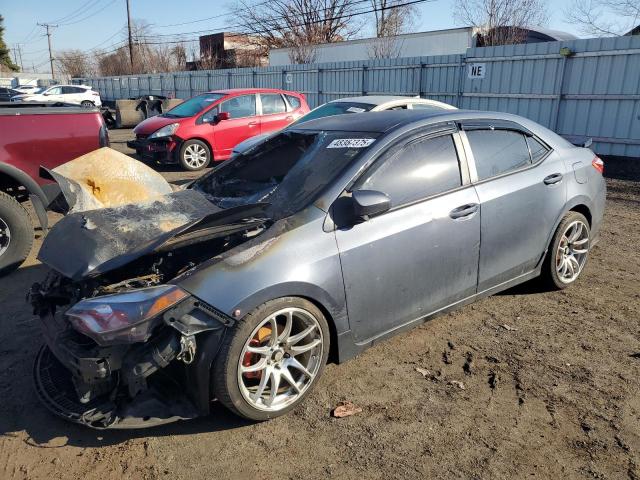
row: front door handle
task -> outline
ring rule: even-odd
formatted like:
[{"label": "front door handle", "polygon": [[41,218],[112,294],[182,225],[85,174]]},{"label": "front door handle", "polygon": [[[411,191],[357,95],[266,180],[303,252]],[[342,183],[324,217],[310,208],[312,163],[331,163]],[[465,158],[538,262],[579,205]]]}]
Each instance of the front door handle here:
[{"label": "front door handle", "polygon": [[248,126],[252,127],[257,126],[258,122],[256,121],[252,121],[248,123]]},{"label": "front door handle", "polygon": [[554,173],[544,178],[543,182],[547,185],[551,185],[559,183],[562,180],[563,176],[561,173]]},{"label": "front door handle", "polygon": [[467,204],[456,208],[451,211],[449,215],[453,219],[457,219],[465,217],[472,215],[478,211],[479,205],[474,203],[472,204]]},{"label": "front door handle", "polygon": [[286,117],[286,121],[293,121],[293,116],[290,115]]}]

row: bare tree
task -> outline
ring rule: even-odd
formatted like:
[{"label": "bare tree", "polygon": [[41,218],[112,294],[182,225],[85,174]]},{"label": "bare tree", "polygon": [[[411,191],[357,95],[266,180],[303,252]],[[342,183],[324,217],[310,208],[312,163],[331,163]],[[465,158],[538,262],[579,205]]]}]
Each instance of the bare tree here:
[{"label": "bare tree", "polygon": [[384,37],[395,36],[405,32],[414,25],[419,16],[419,12],[415,4],[407,4],[406,0],[370,0],[371,6],[374,11],[374,15],[376,28],[376,37]]},{"label": "bare tree", "polygon": [[239,25],[239,29],[245,33],[261,55],[266,55],[271,48],[292,48],[291,59],[294,63],[309,63],[315,59],[315,44],[332,43],[354,37],[360,31],[361,23],[353,18],[355,0],[273,0],[267,3],[251,4],[246,0],[241,0],[232,12]]},{"label": "bare tree", "polygon": [[96,71],[95,65],[93,65],[92,58],[80,50],[75,49],[73,50],[67,50],[56,53],[56,59],[59,68],[62,73],[70,77],[86,77],[94,75]]},{"label": "bare tree", "polygon": [[482,44],[488,46],[521,43],[526,39],[525,27],[542,25],[546,23],[548,19],[545,0],[456,0],[454,7],[454,17],[464,24],[479,28],[482,33]]},{"label": "bare tree", "polygon": [[[142,21],[137,21],[132,24],[133,50],[134,56],[133,73],[153,73],[185,70],[186,66],[187,51],[185,46],[180,43],[173,46],[154,42],[154,37],[150,25]],[[131,73],[128,46],[125,45],[110,53],[96,53],[97,65],[101,75],[122,75]]]},{"label": "bare tree", "polygon": [[640,0],[574,0],[570,7],[565,9],[565,14],[569,23],[576,25],[583,34],[593,36],[611,36],[622,35],[637,27],[640,20]]},{"label": "bare tree", "polygon": [[405,0],[370,0],[371,5],[375,21],[376,35],[378,39],[372,42],[368,49],[368,56],[373,59],[395,58],[399,57],[401,52],[402,42],[397,36],[409,30],[415,23],[420,14],[415,5],[407,5]]}]

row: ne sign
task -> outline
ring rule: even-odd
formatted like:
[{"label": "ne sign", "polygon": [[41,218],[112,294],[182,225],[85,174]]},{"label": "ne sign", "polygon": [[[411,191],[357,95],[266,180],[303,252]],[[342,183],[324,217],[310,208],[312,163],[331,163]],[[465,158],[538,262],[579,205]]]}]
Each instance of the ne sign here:
[{"label": "ne sign", "polygon": [[468,79],[484,79],[486,70],[486,63],[473,63],[468,65]]}]

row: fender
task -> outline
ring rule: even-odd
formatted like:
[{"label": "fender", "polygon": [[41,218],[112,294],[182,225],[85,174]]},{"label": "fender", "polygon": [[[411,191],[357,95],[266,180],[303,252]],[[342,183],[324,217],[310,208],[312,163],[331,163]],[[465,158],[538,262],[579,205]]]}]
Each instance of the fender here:
[{"label": "fender", "polygon": [[41,228],[46,231],[48,227],[48,219],[46,213],[46,209],[57,195],[55,188],[48,188],[49,196],[45,191],[34,179],[21,170],[7,163],[0,163],[0,172],[5,174],[27,189],[30,199],[34,206]]},{"label": "fender", "polygon": [[265,302],[282,297],[299,297],[304,298],[316,304],[320,309],[329,314],[328,322],[333,324],[338,335],[349,330],[346,311],[340,307],[339,302],[332,298],[330,294],[320,287],[313,284],[302,282],[284,282],[282,283],[270,286],[251,295],[243,299],[233,310],[240,310],[240,315],[243,316]]},{"label": "fender", "polygon": [[571,210],[578,205],[586,205],[589,210],[592,211],[591,201],[588,196],[580,195],[572,198],[566,202],[561,212],[556,219],[554,223],[553,227],[548,235],[545,249],[538,264],[540,265],[544,259],[551,243],[551,241],[563,217]]}]

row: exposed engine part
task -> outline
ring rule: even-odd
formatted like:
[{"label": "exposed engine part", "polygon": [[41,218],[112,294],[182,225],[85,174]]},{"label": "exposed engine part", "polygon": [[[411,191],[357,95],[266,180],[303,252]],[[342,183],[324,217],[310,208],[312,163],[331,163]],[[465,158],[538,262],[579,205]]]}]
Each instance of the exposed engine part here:
[{"label": "exposed engine part", "polygon": [[184,335],[180,337],[180,345],[181,349],[179,354],[177,355],[177,359],[188,365],[192,363],[195,357],[196,351],[196,345],[195,336],[191,335],[186,336]]}]

